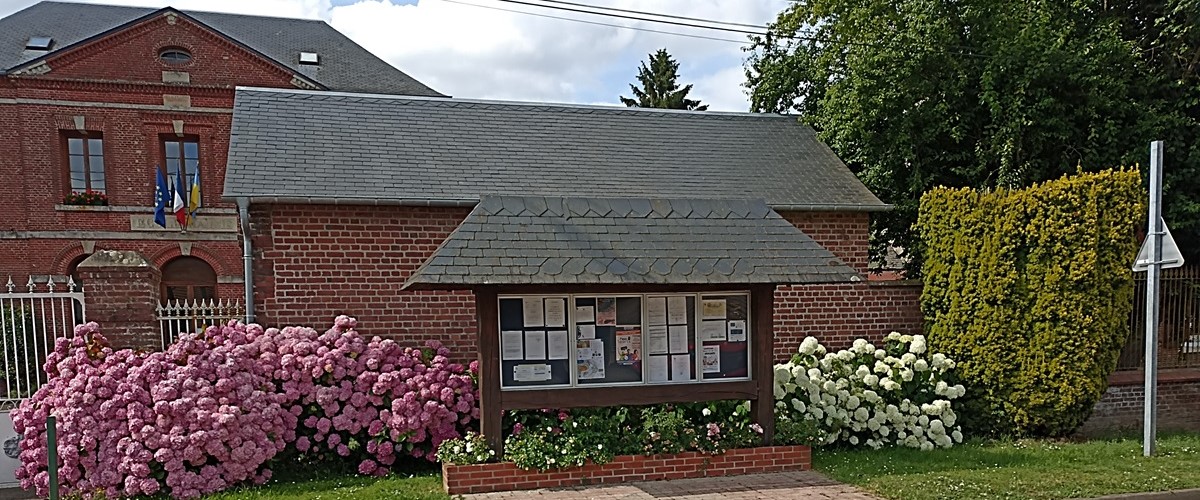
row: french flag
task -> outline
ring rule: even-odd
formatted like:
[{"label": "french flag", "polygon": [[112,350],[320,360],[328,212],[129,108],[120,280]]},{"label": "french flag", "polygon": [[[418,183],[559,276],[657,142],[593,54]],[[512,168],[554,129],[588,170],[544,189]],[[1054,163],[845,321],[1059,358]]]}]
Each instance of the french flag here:
[{"label": "french flag", "polygon": [[174,191],[173,210],[176,219],[182,230],[186,228],[188,215],[187,210],[187,206],[183,197],[186,191],[185,186],[185,179],[182,167],[177,173],[176,188]]}]

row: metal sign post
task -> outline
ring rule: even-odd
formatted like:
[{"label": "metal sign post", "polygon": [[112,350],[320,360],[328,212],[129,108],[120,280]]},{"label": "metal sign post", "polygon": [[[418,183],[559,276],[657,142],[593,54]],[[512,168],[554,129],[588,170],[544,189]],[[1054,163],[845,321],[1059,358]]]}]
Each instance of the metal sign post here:
[{"label": "metal sign post", "polygon": [[1150,260],[1147,264],[1146,297],[1145,349],[1143,454],[1148,457],[1154,455],[1156,446],[1157,408],[1157,367],[1160,277],[1162,266],[1164,224],[1161,216],[1163,141],[1153,141],[1151,145],[1149,208],[1149,227],[1147,238]]}]

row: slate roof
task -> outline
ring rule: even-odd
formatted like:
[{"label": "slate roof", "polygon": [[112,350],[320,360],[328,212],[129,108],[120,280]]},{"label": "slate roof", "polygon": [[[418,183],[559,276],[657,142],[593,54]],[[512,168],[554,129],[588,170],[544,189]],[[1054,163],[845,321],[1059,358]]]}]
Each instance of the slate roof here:
[{"label": "slate roof", "polygon": [[405,288],[461,288],[479,285],[616,284],[688,284],[829,283],[861,280],[858,274],[759,200],[714,200],[485,196],[462,223],[407,282]]},{"label": "slate roof", "polygon": [[405,97],[250,88],[237,89],[224,194],[226,198],[247,197],[259,202],[440,203],[472,205],[483,195],[514,195],[742,199],[765,199],[771,206],[855,210],[880,210],[889,208],[870,192],[809,127],[788,116],[768,114],[699,112],[596,106]]},{"label": "slate roof", "polygon": [[[441,95],[377,57],[322,21],[204,12],[182,11],[181,13],[252,49],[331,90],[430,96]],[[61,2],[41,2],[0,20],[0,75],[47,54],[46,52],[25,50],[26,41],[33,36],[49,36],[55,40],[51,53],[156,13],[177,10]],[[300,66],[299,52],[317,52],[320,58],[319,66]]]}]

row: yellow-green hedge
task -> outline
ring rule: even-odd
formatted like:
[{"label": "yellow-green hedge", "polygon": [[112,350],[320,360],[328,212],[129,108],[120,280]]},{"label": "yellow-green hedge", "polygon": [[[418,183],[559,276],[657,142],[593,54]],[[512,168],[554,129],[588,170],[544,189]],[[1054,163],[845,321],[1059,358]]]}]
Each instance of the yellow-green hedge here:
[{"label": "yellow-green hedge", "polygon": [[963,422],[975,431],[1014,435],[1064,436],[1080,426],[1103,393],[1126,337],[1133,296],[1131,265],[1136,253],[1135,230],[1142,217],[1142,191],[1138,171],[1111,170],[1095,173],[1083,173],[1023,189],[981,192],[969,189],[936,188],[922,196],[917,226],[925,248],[923,309],[931,348],[959,361],[958,373],[968,391]]}]

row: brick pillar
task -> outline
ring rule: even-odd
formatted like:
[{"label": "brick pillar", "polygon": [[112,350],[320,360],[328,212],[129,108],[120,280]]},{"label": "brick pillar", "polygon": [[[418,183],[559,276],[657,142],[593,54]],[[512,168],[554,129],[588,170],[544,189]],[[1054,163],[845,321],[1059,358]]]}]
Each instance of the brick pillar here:
[{"label": "brick pillar", "polygon": [[101,250],[93,254],[78,265],[78,272],[85,286],[86,319],[99,323],[102,333],[115,348],[161,349],[161,334],[155,310],[159,302],[161,272],[139,253],[130,251]]}]

